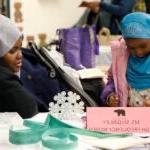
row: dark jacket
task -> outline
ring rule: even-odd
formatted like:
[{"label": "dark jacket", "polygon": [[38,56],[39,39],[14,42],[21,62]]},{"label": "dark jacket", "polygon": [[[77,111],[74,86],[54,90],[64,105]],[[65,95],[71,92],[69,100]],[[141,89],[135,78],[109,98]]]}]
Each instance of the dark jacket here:
[{"label": "dark jacket", "polygon": [[150,1],[149,0],[145,0],[146,9],[146,13],[150,13]]},{"label": "dark jacket", "polygon": [[18,77],[11,72],[7,67],[0,65],[0,112],[18,112],[22,118],[29,118],[33,116],[38,112],[37,105],[35,101],[35,97],[34,97],[23,88],[20,81]]},{"label": "dark jacket", "polygon": [[120,34],[119,28],[119,24],[123,17],[128,14],[131,13],[134,6],[136,2],[136,0],[113,0],[111,4],[109,4],[105,2],[102,1],[104,0],[102,0],[100,4],[100,11],[103,10],[109,12],[111,14],[112,14],[110,22],[110,27],[109,27],[111,31],[112,34]]},{"label": "dark jacket", "polygon": [[39,60],[36,56],[31,49],[28,49],[22,48],[23,57],[23,61],[21,71],[20,79],[23,84],[24,88],[31,93],[36,97],[36,102],[38,105],[39,111],[42,112],[47,112],[49,107],[49,103],[52,102],[53,102],[53,97],[57,94],[62,91],[67,91],[68,88],[61,82],[57,78],[51,79],[49,76],[48,71],[45,66],[41,64]]}]

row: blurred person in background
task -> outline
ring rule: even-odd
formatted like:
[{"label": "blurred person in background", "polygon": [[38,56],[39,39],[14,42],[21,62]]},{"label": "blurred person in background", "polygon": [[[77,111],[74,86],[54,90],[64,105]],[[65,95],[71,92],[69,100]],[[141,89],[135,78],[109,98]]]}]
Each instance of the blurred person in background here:
[{"label": "blurred person in background", "polygon": [[[92,13],[93,13],[97,14],[103,12],[101,11],[105,11],[107,12],[111,15],[110,20],[108,27],[110,30],[112,35],[113,34],[120,34],[120,28],[119,26],[120,22],[124,16],[132,12],[134,6],[136,2],[136,0],[111,0],[113,1],[108,3],[104,0],[100,0],[102,1],[95,1],[91,2],[83,1],[80,5],[80,7],[85,7],[90,9]],[[99,25],[101,29],[102,26]],[[88,17],[88,21],[90,20]],[[106,19],[108,18],[104,18],[102,19]]]}]

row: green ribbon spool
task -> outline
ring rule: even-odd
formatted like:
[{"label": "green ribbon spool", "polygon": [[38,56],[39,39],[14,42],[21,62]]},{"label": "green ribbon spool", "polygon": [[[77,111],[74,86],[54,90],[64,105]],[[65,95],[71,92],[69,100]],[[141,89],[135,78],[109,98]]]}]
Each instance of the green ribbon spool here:
[{"label": "green ribbon spool", "polygon": [[57,119],[50,115],[48,115],[45,122],[44,123],[32,121],[30,120],[24,120],[24,122],[23,124],[27,127],[29,127],[27,129],[19,130],[17,130],[12,127],[10,127],[9,132],[9,140],[12,144],[21,145],[31,144],[36,143],[40,141],[42,141],[43,146],[44,146],[51,149],[58,150],[68,150],[75,149],[78,145],[78,139],[76,135],[73,134],[85,135],[100,138],[119,137],[125,137],[130,135],[128,134],[116,134],[108,133],[93,131],[88,130],[75,127],[67,124]]}]

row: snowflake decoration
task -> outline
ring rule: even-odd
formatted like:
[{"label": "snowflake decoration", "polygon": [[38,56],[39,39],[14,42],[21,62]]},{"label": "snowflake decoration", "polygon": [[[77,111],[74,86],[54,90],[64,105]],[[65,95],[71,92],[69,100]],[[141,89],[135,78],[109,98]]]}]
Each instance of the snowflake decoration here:
[{"label": "snowflake decoration", "polygon": [[71,91],[70,90],[67,94],[65,91],[61,91],[63,92],[57,94],[57,95],[54,96],[54,101],[56,102],[50,102],[49,105],[49,110],[50,114],[51,114],[56,117],[62,120],[70,120],[79,118],[80,115],[84,113],[84,103],[85,102],[81,101],[80,96],[75,93],[74,93]]}]

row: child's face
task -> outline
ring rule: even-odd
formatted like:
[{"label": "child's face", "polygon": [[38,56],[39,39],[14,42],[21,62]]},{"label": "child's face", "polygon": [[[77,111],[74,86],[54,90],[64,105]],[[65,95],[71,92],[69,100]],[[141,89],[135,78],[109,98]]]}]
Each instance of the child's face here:
[{"label": "child's face", "polygon": [[22,64],[22,54],[21,49],[22,43],[22,39],[20,39],[17,41],[16,42],[13,48],[7,53],[3,56],[3,59],[4,61],[7,65],[13,72],[17,72],[21,70],[20,69]]},{"label": "child's face", "polygon": [[150,39],[125,39],[126,43],[128,49],[130,54],[138,57],[143,57],[150,53]]}]

